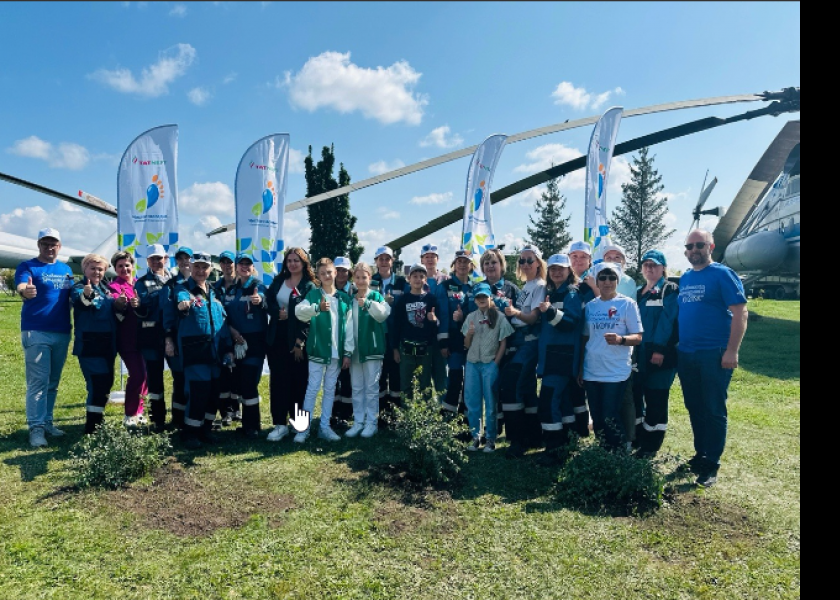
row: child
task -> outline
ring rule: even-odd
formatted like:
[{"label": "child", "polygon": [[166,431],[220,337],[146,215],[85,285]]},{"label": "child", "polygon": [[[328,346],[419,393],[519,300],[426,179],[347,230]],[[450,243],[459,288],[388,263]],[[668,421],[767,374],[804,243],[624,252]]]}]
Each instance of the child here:
[{"label": "child", "polygon": [[354,424],[346,433],[346,437],[354,437],[360,434],[365,438],[369,438],[376,434],[378,429],[379,395],[379,380],[386,349],[386,329],[385,322],[391,311],[391,307],[379,292],[371,290],[372,268],[365,263],[359,262],[353,270],[353,283],[357,291],[352,307],[353,317],[354,337],[357,341],[351,364],[352,397]]},{"label": "child", "polygon": [[416,264],[411,267],[409,275],[410,290],[400,296],[393,304],[392,327],[390,333],[392,350],[394,361],[400,366],[400,377],[403,395],[409,395],[412,388],[412,378],[417,367],[423,368],[420,377],[420,388],[424,390],[430,387],[432,366],[430,350],[434,345],[438,332],[438,320],[435,314],[438,304],[436,298],[425,290],[427,268],[421,264]]},{"label": "child", "polygon": [[494,452],[497,432],[496,425],[496,403],[493,390],[499,371],[499,366],[506,352],[507,338],[515,332],[507,319],[501,317],[492,299],[492,290],[487,283],[482,282],[476,285],[474,292],[474,299],[477,309],[467,316],[462,327],[467,355],[465,379],[465,401],[470,429],[473,440],[466,450],[477,451],[480,447],[480,441],[482,406],[482,397],[484,401],[486,442],[484,449],[486,453]]},{"label": "child", "polygon": [[[341,437],[329,427],[335,395],[336,383],[340,369],[349,369],[355,346],[350,297],[342,291],[334,289],[335,269],[332,259],[322,257],[316,265],[316,275],[321,286],[308,292],[303,301],[295,307],[295,315],[300,321],[311,323],[306,348],[309,359],[309,378],[303,409],[311,414],[314,409],[318,392],[323,382],[322,408],[320,420],[319,437],[329,441],[338,441]],[[310,432],[308,428],[295,436],[294,442],[303,443],[307,440]]]}]

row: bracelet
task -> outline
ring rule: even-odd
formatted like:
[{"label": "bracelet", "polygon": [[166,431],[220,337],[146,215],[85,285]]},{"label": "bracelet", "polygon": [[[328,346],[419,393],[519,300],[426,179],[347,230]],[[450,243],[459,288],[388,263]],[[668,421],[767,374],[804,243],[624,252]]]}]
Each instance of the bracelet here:
[{"label": "bracelet", "polygon": [[618,336],[620,337],[620,341],[619,344],[623,346],[625,345],[626,339],[624,336]]}]

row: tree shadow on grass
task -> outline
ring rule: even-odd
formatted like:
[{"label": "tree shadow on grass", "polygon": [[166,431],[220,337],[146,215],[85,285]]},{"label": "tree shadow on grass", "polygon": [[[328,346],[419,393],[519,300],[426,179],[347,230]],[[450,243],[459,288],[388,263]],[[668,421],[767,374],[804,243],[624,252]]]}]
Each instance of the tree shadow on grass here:
[{"label": "tree shadow on grass", "polygon": [[66,433],[61,437],[47,437],[49,446],[41,449],[32,448],[29,444],[28,430],[24,429],[18,431],[14,434],[4,438],[0,438],[0,453],[13,452],[22,452],[15,456],[3,460],[4,464],[20,468],[22,482],[30,482],[48,472],[50,461],[67,459],[71,448],[77,443],[83,434],[83,425],[67,425],[57,422]]},{"label": "tree shadow on grass", "polygon": [[739,353],[740,369],[775,379],[787,380],[800,378],[800,322],[762,316],[755,321],[751,320]]}]

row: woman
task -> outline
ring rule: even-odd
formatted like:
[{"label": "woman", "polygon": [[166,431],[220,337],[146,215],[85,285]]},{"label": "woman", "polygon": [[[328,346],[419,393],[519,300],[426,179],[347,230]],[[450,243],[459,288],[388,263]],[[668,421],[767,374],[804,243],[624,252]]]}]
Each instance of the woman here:
[{"label": "woman", "polygon": [[499,379],[499,393],[506,424],[507,439],[511,442],[505,458],[516,459],[521,458],[529,447],[537,444],[540,429],[538,409],[536,370],[538,359],[538,322],[540,317],[539,306],[545,298],[545,286],[546,266],[539,249],[529,244],[521,249],[516,274],[525,283],[514,304],[505,307],[505,315],[510,318],[515,332],[508,343],[516,349],[513,357],[501,373]]},{"label": "woman", "polygon": [[73,355],[77,356],[85,380],[87,391],[85,433],[90,435],[102,421],[105,409],[113,383],[114,375],[114,364],[117,351],[117,328],[114,310],[114,302],[109,288],[101,281],[109,265],[107,259],[97,254],[87,254],[82,261],[83,279],[74,285],[71,291],[71,303],[73,308],[74,326],[74,336]]},{"label": "woman", "polygon": [[539,310],[542,316],[539,346],[538,376],[543,379],[539,399],[539,412],[545,451],[538,461],[543,466],[559,465],[561,449],[568,444],[576,421],[569,390],[577,386],[576,377],[579,368],[580,350],[580,326],[583,319],[583,305],[578,288],[579,280],[571,268],[569,257],[564,254],[556,254],[548,259],[548,278],[545,301],[540,304]]},{"label": "woman", "polygon": [[584,353],[579,379],[585,387],[596,433],[606,448],[617,449],[624,447],[624,429],[622,425],[622,407],[626,383],[631,373],[632,365],[631,361],[632,347],[641,343],[643,330],[637,304],[634,299],[618,294],[617,289],[622,273],[620,264],[601,262],[592,269],[601,295],[586,305],[585,312],[586,324]]},{"label": "woman", "polygon": [[[228,427],[235,421],[241,421],[240,398],[239,391],[234,388],[233,370],[229,368],[223,368],[220,373],[218,410],[221,415],[221,424]],[[219,254],[219,264],[221,272],[221,276],[213,285],[217,298],[221,301],[227,313],[230,305],[235,299],[234,289],[238,281],[236,273],[235,254],[228,249]]]},{"label": "woman", "polygon": [[287,424],[290,416],[294,418],[295,405],[302,409],[309,375],[308,360],[305,349],[309,326],[295,317],[295,308],[315,285],[315,278],[308,255],[302,248],[293,247],[286,251],[280,273],[273,280],[266,295],[268,312],[270,319],[267,336],[267,349],[270,372],[270,406],[274,428],[268,435],[268,441],[280,441],[290,433]]},{"label": "woman", "polygon": [[243,252],[236,257],[236,282],[227,292],[226,311],[231,334],[235,345],[235,368],[227,369],[232,377],[232,389],[238,390],[242,406],[242,423],[241,434],[249,438],[257,438],[260,432],[259,387],[266,353],[266,337],[268,326],[268,317],[266,299],[266,288],[253,273],[253,260],[250,254]]},{"label": "woman", "polygon": [[116,298],[115,305],[117,312],[117,348],[120,356],[128,371],[128,376],[125,389],[124,426],[135,427],[147,423],[143,412],[145,399],[148,393],[146,368],[142,353],[139,348],[138,338],[139,320],[135,312],[140,306],[140,300],[134,287],[135,280],[134,275],[135,259],[131,253],[121,251],[114,254],[111,261],[117,276],[109,285],[112,295]]},{"label": "woman", "polygon": [[[591,255],[591,247],[589,243],[584,241],[576,241],[571,244],[568,253],[572,270],[580,282],[579,288],[582,304],[585,305],[600,294],[595,279],[591,273],[592,262]],[[575,416],[574,431],[581,437],[588,437],[590,433],[590,415],[585,390],[582,385],[574,385],[569,388],[570,398]],[[579,334],[583,336],[585,327],[585,320],[581,318]]]},{"label": "woman", "polygon": [[667,264],[664,254],[657,250],[650,250],[642,257],[642,272],[646,282],[636,295],[644,331],[641,345],[636,352],[637,371],[633,379],[633,392],[636,411],[636,443],[640,456],[650,458],[656,455],[663,443],[668,421],[668,401],[670,389],[676,376],[678,331],[677,323],[679,286],[667,280]]}]

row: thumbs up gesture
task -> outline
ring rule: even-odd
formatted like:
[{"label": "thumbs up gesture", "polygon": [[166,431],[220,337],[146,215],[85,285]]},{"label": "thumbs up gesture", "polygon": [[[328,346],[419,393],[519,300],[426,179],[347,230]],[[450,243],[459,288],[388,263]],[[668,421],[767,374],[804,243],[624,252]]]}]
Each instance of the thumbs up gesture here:
[{"label": "thumbs up gesture", "polygon": [[319,307],[320,311],[322,312],[326,312],[330,310],[330,303],[327,296],[323,295]]},{"label": "thumbs up gesture", "polygon": [[124,291],[122,291],[117,299],[115,303],[117,308],[120,310],[124,310],[127,304],[127,298]]},{"label": "thumbs up gesture", "polygon": [[545,313],[551,306],[550,300],[550,296],[546,295],[545,301],[539,305],[539,309],[541,313]]},{"label": "thumbs up gesture", "polygon": [[93,294],[93,290],[92,286],[88,281],[84,287],[83,292],[84,296],[89,299],[92,298]]},{"label": "thumbs up gesture", "polygon": [[261,304],[262,300],[258,292],[258,291],[256,284],[253,288],[252,295],[251,293],[250,300],[252,305],[257,305]]},{"label": "thumbs up gesture", "polygon": [[178,309],[183,312],[188,312],[190,309],[192,304],[190,300],[183,300],[178,303]]},{"label": "thumbs up gesture", "polygon": [[476,321],[472,320],[469,325],[468,331],[468,335],[472,336],[473,335],[475,334],[476,328],[475,322]]},{"label": "thumbs up gesture", "polygon": [[505,308],[505,315],[508,317],[515,317],[518,313],[520,311],[510,304],[508,304]]},{"label": "thumbs up gesture", "polygon": [[365,297],[360,295],[361,296],[357,296],[357,300],[359,308],[362,309],[364,308],[366,302],[366,298]]},{"label": "thumbs up gesture", "polygon": [[453,321],[457,322],[461,322],[463,320],[464,316],[461,305],[459,304],[453,314]]},{"label": "thumbs up gesture", "polygon": [[37,295],[37,289],[33,282],[32,276],[29,276],[27,283],[20,287],[19,290],[20,293],[24,299],[34,299]]},{"label": "thumbs up gesture", "polygon": [[431,308],[427,314],[427,319],[431,322],[437,322],[437,318],[435,314],[435,309]]},{"label": "thumbs up gesture", "polygon": [[132,308],[138,308],[140,304],[140,301],[139,296],[135,295],[129,301],[130,304]]}]

